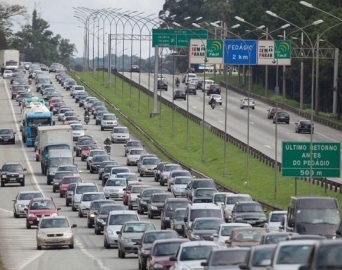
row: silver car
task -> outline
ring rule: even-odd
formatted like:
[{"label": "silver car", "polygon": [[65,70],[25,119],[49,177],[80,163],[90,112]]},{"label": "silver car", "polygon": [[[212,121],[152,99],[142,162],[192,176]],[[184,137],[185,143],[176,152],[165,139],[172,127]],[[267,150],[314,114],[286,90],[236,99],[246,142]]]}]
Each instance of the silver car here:
[{"label": "silver car", "polygon": [[185,189],[187,185],[192,179],[192,177],[186,176],[178,176],[174,178],[173,186],[172,184],[171,188],[171,192],[174,196],[175,197],[185,197]]},{"label": "silver car", "polygon": [[111,139],[112,143],[120,142],[124,142],[125,143],[130,140],[130,133],[127,127],[121,126],[117,126],[119,127],[114,127],[111,134]]},{"label": "silver car", "polygon": [[155,169],[156,171],[157,166],[160,161],[159,158],[155,157],[145,157],[147,158],[143,158],[138,169],[138,171],[141,177],[145,176],[146,175],[154,175]]},{"label": "silver car", "polygon": [[81,218],[85,216],[86,216],[89,211],[89,208],[92,201],[97,200],[104,200],[106,199],[104,193],[102,192],[86,192],[84,193],[83,193],[80,200],[78,216]]},{"label": "silver car", "polygon": [[13,215],[15,218],[19,218],[21,216],[25,216],[26,214],[25,210],[24,210],[27,206],[32,198],[40,198],[45,196],[40,192],[38,191],[22,191],[18,193],[16,197],[13,201],[14,202],[13,207]]},{"label": "silver car", "polygon": [[143,149],[130,149],[128,153],[127,154],[127,163],[126,161],[127,166],[133,165],[137,165],[137,163],[141,156],[146,154],[146,151]]},{"label": "silver car", "polygon": [[124,224],[120,230],[116,232],[118,236],[118,257],[121,258],[125,258],[126,253],[132,253],[137,254],[138,252],[138,247],[135,242],[139,242],[144,232],[150,230],[156,230],[156,228],[154,224],[150,222],[134,221],[135,222],[131,221],[124,223]]}]

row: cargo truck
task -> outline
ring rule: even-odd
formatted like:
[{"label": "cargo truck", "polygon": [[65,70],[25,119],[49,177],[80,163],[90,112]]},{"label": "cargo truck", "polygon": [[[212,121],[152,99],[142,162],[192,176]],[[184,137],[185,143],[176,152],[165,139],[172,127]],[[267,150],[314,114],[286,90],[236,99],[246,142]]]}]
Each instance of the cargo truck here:
[{"label": "cargo truck", "polygon": [[72,150],[73,138],[72,132],[72,128],[68,125],[64,126],[65,125],[55,125],[57,126],[43,127],[38,127],[38,137],[37,135],[38,140],[36,154],[36,160],[41,162],[41,172],[46,176],[49,154],[49,150],[56,149],[65,149]]},{"label": "cargo truck", "polygon": [[0,58],[1,72],[3,75],[3,71],[6,69],[13,70],[18,68],[19,66],[19,61],[20,55],[18,50],[0,50]]},{"label": "cargo truck", "polygon": [[51,126],[55,124],[52,114],[46,106],[38,102],[34,102],[29,108],[25,108],[22,113],[22,117],[23,117],[21,130],[22,134],[22,139],[26,146],[34,146],[36,137],[38,133],[37,129],[40,126]]}]

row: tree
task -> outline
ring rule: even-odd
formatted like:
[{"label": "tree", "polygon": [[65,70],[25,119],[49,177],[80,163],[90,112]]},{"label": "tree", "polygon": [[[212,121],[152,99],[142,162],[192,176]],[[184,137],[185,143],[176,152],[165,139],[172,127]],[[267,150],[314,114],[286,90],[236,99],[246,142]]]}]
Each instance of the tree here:
[{"label": "tree", "polygon": [[61,63],[66,66],[69,66],[70,64],[70,60],[74,53],[77,52],[76,48],[74,44],[71,44],[69,39],[61,39],[58,47],[60,63]]}]

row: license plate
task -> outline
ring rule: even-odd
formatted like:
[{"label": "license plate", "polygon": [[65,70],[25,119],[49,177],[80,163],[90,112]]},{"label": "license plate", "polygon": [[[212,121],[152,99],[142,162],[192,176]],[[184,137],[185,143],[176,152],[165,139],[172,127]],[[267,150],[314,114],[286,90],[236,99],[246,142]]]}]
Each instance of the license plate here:
[{"label": "license plate", "polygon": [[56,239],[51,240],[52,243],[57,243],[61,241],[57,239]]},{"label": "license plate", "polygon": [[10,178],[11,181],[15,181],[17,179],[15,178]]},{"label": "license plate", "polygon": [[8,141],[8,139],[4,139],[4,141]]},{"label": "license plate", "polygon": [[248,224],[255,224],[255,221],[247,221]]}]

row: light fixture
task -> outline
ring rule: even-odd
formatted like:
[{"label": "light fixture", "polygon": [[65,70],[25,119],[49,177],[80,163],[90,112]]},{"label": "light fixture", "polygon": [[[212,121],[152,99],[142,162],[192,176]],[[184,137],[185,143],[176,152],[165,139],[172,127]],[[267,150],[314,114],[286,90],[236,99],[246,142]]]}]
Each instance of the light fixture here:
[{"label": "light fixture", "polygon": [[265,25],[262,25],[256,28],[257,29],[261,29],[265,28]]},{"label": "light fixture", "polygon": [[175,14],[173,15],[171,15],[170,18],[173,19],[178,15]]},{"label": "light fixture", "polygon": [[220,21],[216,21],[212,23],[217,24],[221,23],[221,21]]},{"label": "light fixture", "polygon": [[193,26],[197,28],[202,28],[199,24],[193,23],[192,24]]},{"label": "light fixture", "polygon": [[175,26],[182,27],[179,23],[175,22],[172,22]]},{"label": "light fixture", "polygon": [[236,24],[232,26],[231,29],[235,29],[241,26],[239,25],[241,24]]},{"label": "light fixture", "polygon": [[209,24],[215,27],[220,28],[222,26],[220,26],[214,22],[212,22]]},{"label": "light fixture", "polygon": [[241,21],[241,22],[245,22],[246,21],[242,18],[238,16],[235,16],[235,19]]},{"label": "light fixture", "polygon": [[190,16],[186,17],[182,20],[188,20],[192,17]]},{"label": "light fixture", "polygon": [[204,17],[199,17],[194,20],[197,21],[198,21],[202,19]]},{"label": "light fixture", "polygon": [[320,20],[315,21],[311,24],[314,25],[318,25],[324,22],[324,21],[320,19]]},{"label": "light fixture", "polygon": [[271,11],[267,10],[266,13],[274,17],[278,17],[279,16],[275,13]]},{"label": "light fixture", "polygon": [[313,5],[305,1],[300,1],[299,3],[307,7],[312,8],[313,8]]},{"label": "light fixture", "polygon": [[281,25],[280,29],[284,29],[291,26],[289,25],[291,24],[286,24],[282,26]]}]

